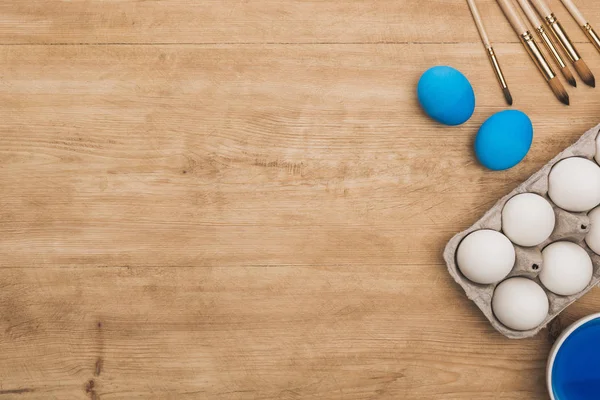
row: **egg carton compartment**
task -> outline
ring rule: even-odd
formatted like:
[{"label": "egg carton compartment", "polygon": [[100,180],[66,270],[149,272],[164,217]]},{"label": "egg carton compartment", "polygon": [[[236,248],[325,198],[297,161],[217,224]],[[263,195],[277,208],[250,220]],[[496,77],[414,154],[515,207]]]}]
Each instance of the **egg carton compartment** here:
[{"label": "egg carton compartment", "polygon": [[[582,157],[595,162],[594,157],[596,153],[596,139],[600,130],[600,124],[581,136],[577,142],[560,153],[528,179],[507,195],[503,197],[479,220],[468,229],[455,235],[448,243],[444,251],[444,258],[451,276],[464,290],[466,294],[480,309],[495,329],[505,336],[512,339],[520,339],[534,336],[567,307],[584,295],[600,282],[600,256],[594,253],[585,242],[585,236],[589,232],[591,224],[586,212],[580,213],[565,211],[554,204],[548,195],[548,177],[553,166],[561,160],[572,157]],[[502,211],[506,202],[515,196],[524,193],[533,193],[544,197],[553,207],[556,219],[554,231],[546,241],[535,247],[522,247],[513,243],[515,249],[516,259],[515,265],[507,277],[496,283],[488,285],[478,284],[467,279],[458,268],[456,260],[456,252],[462,240],[471,233],[483,229],[489,229],[502,232]],[[496,286],[508,278],[522,276],[533,280],[545,291],[549,301],[548,315],[538,327],[525,331],[513,330],[502,324],[495,316],[492,310],[492,299]],[[577,244],[587,251],[593,263],[593,276],[591,282],[582,292],[569,296],[560,296],[549,291],[540,281],[538,276],[543,268],[542,251],[547,245],[557,241],[569,241]]]}]

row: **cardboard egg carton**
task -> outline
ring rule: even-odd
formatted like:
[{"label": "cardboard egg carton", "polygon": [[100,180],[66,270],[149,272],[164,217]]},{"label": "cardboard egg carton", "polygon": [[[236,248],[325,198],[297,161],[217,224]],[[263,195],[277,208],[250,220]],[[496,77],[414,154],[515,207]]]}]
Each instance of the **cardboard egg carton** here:
[{"label": "cardboard egg carton", "polygon": [[[600,124],[587,132],[574,144],[564,150],[514,190],[502,198],[478,221],[466,230],[454,236],[448,243],[443,254],[449,272],[457,283],[463,288],[466,294],[481,310],[496,330],[509,338],[520,339],[534,336],[567,307],[585,294],[600,282],[600,257],[591,251],[584,239],[590,228],[590,223],[587,213],[575,213],[566,211],[557,207],[548,196],[548,177],[552,168],[557,162],[570,157],[583,157],[595,162],[594,158],[596,151],[596,138],[600,132]],[[477,284],[467,279],[458,269],[456,261],[456,252],[460,243],[468,234],[481,229],[490,229],[502,232],[501,215],[505,203],[514,196],[522,193],[533,193],[543,196],[553,206],[556,217],[555,229],[549,239],[537,246],[526,248],[514,244],[516,255],[516,263],[509,275],[505,279],[518,276],[532,279],[544,289],[549,299],[549,310],[547,318],[535,329],[524,331],[513,330],[505,326],[494,316],[491,303],[495,288],[500,282],[489,285]],[[582,292],[569,296],[559,296],[546,289],[537,276],[543,270],[542,251],[549,243],[563,240],[570,241],[582,246],[590,255],[593,263],[594,272],[591,282]]]}]

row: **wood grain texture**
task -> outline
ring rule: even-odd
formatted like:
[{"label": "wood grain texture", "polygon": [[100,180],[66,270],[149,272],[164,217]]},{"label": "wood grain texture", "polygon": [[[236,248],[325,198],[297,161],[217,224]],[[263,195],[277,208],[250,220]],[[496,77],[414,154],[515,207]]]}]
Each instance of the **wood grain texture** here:
[{"label": "wood grain texture", "polygon": [[[469,10],[464,0],[429,0],[425,3],[421,0],[352,0],[348,1],[330,0],[154,0],[150,1],[122,0],[44,0],[28,1],[5,0],[0,3],[0,43],[138,43],[219,43],[351,43],[396,42],[400,43],[479,42]],[[485,25],[492,43],[517,42],[495,0],[477,0],[484,21],[494,21]],[[553,1],[552,9],[568,28],[574,25],[572,39],[586,43],[587,39],[558,1]],[[580,9],[590,16],[600,15],[600,3],[587,0],[578,2]]]},{"label": "wood grain texture", "polygon": [[[600,308],[600,296],[594,291],[567,310],[553,326],[532,340],[510,341],[497,334],[446,273],[441,256],[445,242],[599,120],[600,96],[584,86],[572,91],[570,109],[555,101],[493,1],[478,1],[482,14],[496,15],[487,25],[518,107],[530,115],[536,128],[532,151],[520,165],[508,172],[492,173],[479,167],[470,149],[478,126],[504,104],[465,2],[370,1],[56,1],[0,2],[0,345],[0,399],[441,399],[545,399],[544,363],[554,337],[567,324]],[[477,94],[477,112],[467,124],[453,128],[440,127],[427,119],[416,105],[415,86],[422,71],[434,64],[454,65],[470,78]],[[577,29],[571,29],[592,69],[600,67],[600,57]],[[591,16],[600,4],[580,0],[579,6]]]},{"label": "wood grain texture", "polygon": [[[24,398],[81,399],[85,393],[102,399],[139,398],[293,399],[315,397],[333,399],[391,398],[464,399],[522,399],[543,398],[545,358],[554,337],[546,332],[531,340],[519,342],[500,338],[452,283],[440,264],[407,266],[383,266],[375,268],[328,266],[285,268],[276,267],[204,268],[29,268],[5,270],[0,298],[2,332],[0,369],[10,372],[8,380],[5,375],[0,395],[20,389]],[[600,302],[591,295],[570,309],[562,319],[565,323],[599,306]]]}]

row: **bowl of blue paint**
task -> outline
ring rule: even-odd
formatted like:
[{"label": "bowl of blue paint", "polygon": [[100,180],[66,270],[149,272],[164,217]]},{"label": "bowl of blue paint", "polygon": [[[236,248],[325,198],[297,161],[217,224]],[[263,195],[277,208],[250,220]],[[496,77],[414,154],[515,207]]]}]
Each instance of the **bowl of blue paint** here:
[{"label": "bowl of blue paint", "polygon": [[554,344],[547,365],[547,384],[551,400],[595,400],[600,399],[600,312],[584,318],[576,322],[564,331]]}]

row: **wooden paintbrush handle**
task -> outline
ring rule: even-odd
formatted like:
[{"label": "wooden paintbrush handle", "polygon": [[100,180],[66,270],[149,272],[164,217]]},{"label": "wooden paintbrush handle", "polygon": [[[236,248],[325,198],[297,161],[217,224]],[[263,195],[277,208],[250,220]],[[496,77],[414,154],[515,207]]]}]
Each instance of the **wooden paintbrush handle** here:
[{"label": "wooden paintbrush handle", "polygon": [[518,0],[519,4],[521,7],[523,11],[531,23],[536,29],[543,25],[542,21],[541,20],[538,15],[529,2],[529,0]]},{"label": "wooden paintbrush handle", "polygon": [[572,16],[580,26],[585,26],[587,23],[587,21],[583,15],[580,11],[571,0],[561,0],[564,6],[565,6]]},{"label": "wooden paintbrush handle", "polygon": [[516,33],[520,36],[529,31],[524,22],[517,12],[517,11],[513,4],[508,0],[497,0],[497,2],[500,6]]},{"label": "wooden paintbrush handle", "polygon": [[470,9],[475,23],[478,31],[483,43],[486,48],[490,48],[491,46],[490,41],[488,37],[480,14],[474,0],[467,0],[468,5]]},{"label": "wooden paintbrush handle", "polygon": [[545,1],[541,0],[531,0],[534,6],[537,10],[544,18],[552,14],[552,12],[548,5],[547,5]]}]

